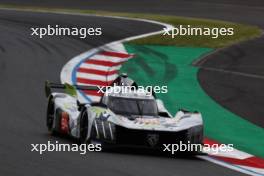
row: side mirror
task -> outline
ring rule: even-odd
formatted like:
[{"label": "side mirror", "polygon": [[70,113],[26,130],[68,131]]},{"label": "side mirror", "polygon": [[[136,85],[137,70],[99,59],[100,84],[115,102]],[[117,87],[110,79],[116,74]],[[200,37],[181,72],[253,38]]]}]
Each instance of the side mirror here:
[{"label": "side mirror", "polygon": [[168,113],[166,112],[158,112],[158,115],[162,117],[168,117],[169,118],[170,117]]}]

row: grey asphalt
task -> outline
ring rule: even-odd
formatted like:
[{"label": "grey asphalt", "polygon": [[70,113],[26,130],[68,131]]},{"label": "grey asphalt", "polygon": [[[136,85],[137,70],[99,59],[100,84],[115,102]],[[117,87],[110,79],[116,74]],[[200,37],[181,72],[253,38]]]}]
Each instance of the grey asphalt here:
[{"label": "grey asphalt", "polygon": [[[59,81],[59,75],[62,67],[68,60],[84,51],[111,41],[138,34],[154,31],[162,27],[147,23],[116,19],[97,17],[47,14],[41,13],[21,12],[0,10],[0,90],[1,94],[0,103],[1,110],[0,147],[0,175],[9,176],[22,176],[37,175],[42,176],[51,175],[86,175],[101,176],[105,175],[122,176],[142,176],[148,175],[157,176],[188,175],[192,176],[217,175],[221,176],[226,175],[245,175],[196,158],[189,158],[169,157],[153,154],[146,154],[130,152],[104,153],[91,152],[85,155],[81,155],[76,152],[51,152],[41,155],[35,152],[31,152],[31,144],[43,143],[46,144],[48,140],[52,141],[54,144],[57,139],[60,143],[69,143],[74,142],[70,139],[48,136],[45,121],[46,101],[43,89],[44,87],[43,83],[47,79],[55,81]],[[97,27],[103,27],[103,36],[99,37],[90,37],[85,40],[82,40],[76,37],[50,37],[39,39],[35,36],[30,36],[31,32],[29,28],[46,26],[48,24],[54,25],[58,24],[62,26]]]},{"label": "grey asphalt", "polygon": [[48,0],[44,1],[40,0],[1,0],[0,3],[3,4],[7,4],[23,6],[29,6],[27,5],[36,6],[50,7],[83,9],[102,10],[114,11],[127,12],[142,12],[147,13],[168,14],[184,16],[218,19],[259,25],[263,27],[264,23],[262,19],[263,15],[264,5],[264,0],[201,0],[200,1],[194,0],[137,0],[132,1],[128,0],[63,0]]},{"label": "grey asphalt", "polygon": [[263,128],[264,126],[264,121],[262,117],[264,112],[263,108],[264,102],[264,96],[263,92],[264,88],[264,62],[262,54],[264,50],[264,37],[262,37],[254,40],[242,43],[220,51],[212,55],[207,56],[198,66],[201,67],[198,74],[199,81],[204,90],[213,98],[225,108],[239,115],[245,119]]}]

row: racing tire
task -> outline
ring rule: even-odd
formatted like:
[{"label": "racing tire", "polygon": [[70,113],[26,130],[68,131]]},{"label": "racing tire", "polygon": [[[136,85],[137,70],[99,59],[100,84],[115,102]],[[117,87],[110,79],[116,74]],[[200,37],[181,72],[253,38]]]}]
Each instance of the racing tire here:
[{"label": "racing tire", "polygon": [[80,126],[79,141],[80,144],[85,144],[89,143],[89,140],[87,139],[88,133],[88,128],[89,124],[88,115],[85,108],[84,108],[81,113],[80,122]]},{"label": "racing tire", "polygon": [[[185,141],[184,139],[183,143],[188,144],[196,144],[202,146],[203,146],[204,133],[203,130],[203,125],[201,125],[201,126],[193,128],[191,129],[193,130],[188,131],[185,137]],[[184,153],[191,155],[198,155],[202,154],[202,148],[198,148],[200,149],[196,151],[187,151]]]},{"label": "racing tire", "polygon": [[47,110],[46,119],[46,125],[48,129],[48,131],[50,134],[54,134],[53,124],[54,122],[54,116],[55,112],[54,114],[55,109],[54,104],[54,100],[52,96],[50,96],[48,102]]}]

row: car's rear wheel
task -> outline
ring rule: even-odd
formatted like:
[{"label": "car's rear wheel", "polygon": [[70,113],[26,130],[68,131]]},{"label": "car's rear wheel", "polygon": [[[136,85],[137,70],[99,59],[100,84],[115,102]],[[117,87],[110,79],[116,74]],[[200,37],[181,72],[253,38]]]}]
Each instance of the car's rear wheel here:
[{"label": "car's rear wheel", "polygon": [[54,118],[55,112],[54,114],[55,109],[54,104],[54,100],[52,96],[51,95],[48,101],[47,114],[46,119],[46,123],[48,130],[50,134],[53,134],[54,130],[53,129]]}]

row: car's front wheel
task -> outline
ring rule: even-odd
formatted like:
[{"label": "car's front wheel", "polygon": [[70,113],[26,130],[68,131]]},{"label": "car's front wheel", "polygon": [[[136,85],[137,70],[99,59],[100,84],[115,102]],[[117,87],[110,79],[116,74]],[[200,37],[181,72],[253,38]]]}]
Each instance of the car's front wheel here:
[{"label": "car's front wheel", "polygon": [[185,138],[183,142],[185,144],[191,146],[197,146],[189,149],[191,150],[186,153],[197,155],[195,154],[202,154],[203,144],[204,135],[203,132],[203,125],[195,127],[194,127],[190,129],[189,130],[186,134]]},{"label": "car's front wheel", "polygon": [[80,127],[79,142],[82,143],[88,143],[88,138],[87,140],[88,132],[88,125],[89,123],[88,119],[88,115],[86,111],[87,110],[83,110],[82,114],[81,112],[80,123]]}]

